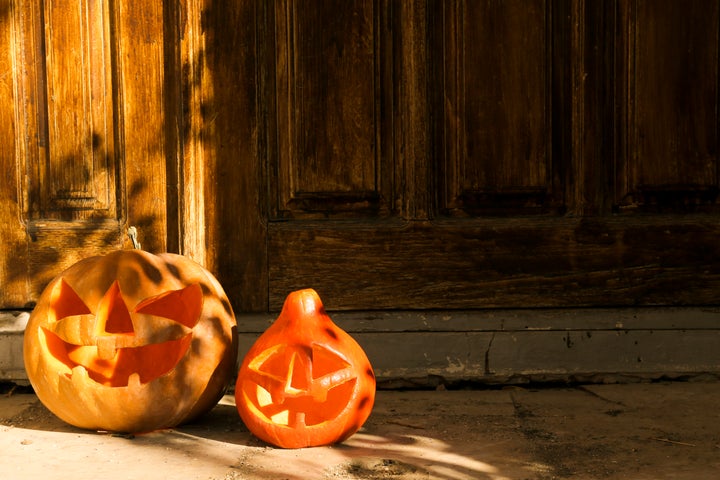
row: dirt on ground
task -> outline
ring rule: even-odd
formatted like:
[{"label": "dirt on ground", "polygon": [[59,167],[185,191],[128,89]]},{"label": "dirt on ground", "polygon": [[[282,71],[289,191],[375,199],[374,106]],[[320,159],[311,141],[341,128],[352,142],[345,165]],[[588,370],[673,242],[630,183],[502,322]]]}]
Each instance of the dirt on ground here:
[{"label": "dirt on ground", "polygon": [[32,394],[17,391],[0,394],[0,477],[7,479],[125,479],[280,480],[321,479],[428,480],[491,479],[495,480],[606,479],[715,479],[720,468],[720,382],[670,382],[621,385],[584,385],[550,388],[515,387],[448,391],[379,391],[372,415],[361,431],[340,445],[294,450],[276,449],[254,438],[239,419],[231,396],[226,396],[214,410],[194,424],[141,435],[127,435],[79,430],[58,420]]}]

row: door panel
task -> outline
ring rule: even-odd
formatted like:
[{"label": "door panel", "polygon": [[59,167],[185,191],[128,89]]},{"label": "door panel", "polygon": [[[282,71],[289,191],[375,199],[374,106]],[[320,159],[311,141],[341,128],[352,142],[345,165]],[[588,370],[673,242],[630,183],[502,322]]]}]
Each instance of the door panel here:
[{"label": "door panel", "polygon": [[[720,250],[715,239],[720,230],[716,215],[717,163],[718,6],[711,2],[680,12],[683,2],[555,2],[351,2],[342,16],[335,2],[313,3],[312,15],[302,2],[274,2],[258,20],[262,42],[273,45],[259,61],[260,104],[270,104],[258,145],[269,168],[262,191],[270,192],[267,231],[268,310],[278,310],[289,290],[312,286],[337,310],[451,309],[705,304],[715,302],[713,290],[720,286]],[[349,71],[339,52],[353,52],[358,60]],[[319,24],[330,26],[322,35],[313,28]]]},{"label": "door panel", "polygon": [[272,218],[306,218],[316,216],[347,216],[362,211],[389,211],[392,198],[389,159],[380,155],[382,145],[388,142],[391,130],[385,127],[382,111],[385,107],[380,87],[381,77],[387,75],[382,52],[386,41],[381,30],[386,14],[377,2],[365,1],[346,3],[341,6],[332,1],[316,2],[309,8],[301,2],[276,2],[272,9],[274,53],[268,60],[270,65],[276,65],[275,93],[278,131],[277,157],[271,159],[272,189]]},{"label": "door panel", "polygon": [[4,172],[0,177],[0,236],[3,248],[0,254],[0,295],[2,299],[1,306],[21,306],[27,303],[27,278],[25,274],[28,257],[26,236],[21,222],[22,218],[18,185],[18,173],[15,158],[17,143],[14,104],[8,100],[14,98],[15,88],[11,50],[13,39],[13,31],[8,27],[12,20],[12,10],[4,4],[0,8],[0,25],[4,25],[0,31],[0,172]]},{"label": "door panel", "polygon": [[[404,2],[376,2],[375,21],[363,20],[379,26],[362,42],[346,32],[363,30],[344,28],[334,34],[335,43],[376,44],[375,74],[345,78],[353,92],[372,92],[365,104],[377,106],[376,127],[362,136],[344,137],[345,149],[358,150],[378,137],[382,148],[374,152],[381,177],[389,180],[389,188],[376,190],[379,204],[390,211],[366,209],[339,222],[329,198],[316,205],[326,209],[314,217],[299,209],[295,216],[268,223],[269,309],[278,309],[290,290],[311,286],[330,299],[334,309],[447,309],[507,306],[534,301],[537,306],[574,304],[578,297],[538,298],[537,279],[545,275],[557,279],[542,290],[562,290],[572,272],[564,250],[573,244],[568,235],[577,225],[555,218],[563,209],[564,184],[558,180],[563,158],[554,159],[551,148],[553,24],[551,6],[544,2],[438,2],[430,12],[423,4]],[[296,17],[288,28],[310,30],[315,23],[328,24],[335,13],[330,2],[327,9],[316,9],[314,23],[305,25]],[[266,65],[285,65],[276,59],[293,55],[291,44],[278,44],[276,58],[266,59]],[[513,220],[510,215],[551,215],[543,220]],[[345,166],[345,159],[337,156],[326,161]],[[308,104],[322,109],[322,100]],[[296,162],[311,162],[300,155]],[[342,98],[339,92],[325,94]]]},{"label": "door panel", "polygon": [[32,218],[52,218],[115,217],[116,178],[118,174],[112,160],[114,148],[112,95],[109,14],[106,4],[99,2],[78,2],[69,7],[53,2],[47,2],[44,14],[45,68],[34,73],[46,79],[45,92],[47,101],[44,106],[46,118],[38,126],[38,142],[33,145],[35,151],[28,157],[37,163],[28,169],[38,175],[30,178],[30,195],[37,193],[39,198],[30,198],[28,215]]},{"label": "door panel", "polygon": [[0,268],[0,308],[16,308],[32,305],[48,281],[64,268],[82,258],[131,245],[125,231],[131,225],[138,228],[143,249],[161,252],[178,244],[177,206],[177,188],[167,187],[178,180],[178,136],[167,114],[177,101],[175,85],[164,74],[177,66],[173,58],[177,36],[176,9],[156,2],[104,1],[59,2],[20,0],[1,10],[0,52],[1,114],[4,119],[1,129],[2,201],[3,259]]},{"label": "door panel", "polygon": [[270,311],[280,309],[286,293],[299,288],[312,287],[328,298],[328,308],[354,310],[386,310],[507,308],[585,307],[656,305],[693,305],[713,303],[720,278],[720,250],[715,239],[720,232],[717,220],[707,217],[685,220],[667,217],[637,219],[630,226],[625,218],[548,220],[524,218],[472,222],[466,225],[441,221],[400,224],[395,227],[371,225],[331,225],[317,222],[282,226],[270,225]]},{"label": "door panel", "polygon": [[502,211],[512,208],[535,212],[551,205],[560,206],[562,201],[562,185],[553,185],[553,160],[551,150],[551,60],[554,48],[550,42],[552,27],[550,3],[541,1],[505,2],[442,2],[435,17],[438,21],[438,35],[429,48],[438,55],[433,63],[439,68],[438,84],[429,90],[443,92],[439,110],[444,112],[438,140],[443,148],[437,161],[442,162],[437,170],[441,197],[440,210],[449,213],[478,213],[479,209]]},{"label": "door panel", "polygon": [[620,94],[627,113],[620,124],[627,138],[618,172],[617,204],[623,209],[646,209],[681,212],[689,209],[716,210],[718,189],[718,55],[720,19],[718,3],[712,1],[687,3],[674,1],[638,1],[629,3],[623,13],[622,22],[627,36],[621,39],[623,70],[628,76],[627,84]]},{"label": "door panel", "polygon": [[[116,180],[119,174],[115,161],[113,98],[109,74],[111,70],[109,28],[109,13],[100,2],[96,5],[79,2],[71,6],[46,5],[42,12],[39,5],[26,2],[20,30],[22,35],[16,45],[24,45],[16,69],[18,86],[22,89],[15,106],[18,116],[26,120],[17,124],[20,138],[29,139],[21,143],[21,164],[28,173],[24,209],[27,220],[82,220],[90,218],[112,219],[117,217]],[[39,18],[46,18],[44,26],[38,23]]]}]

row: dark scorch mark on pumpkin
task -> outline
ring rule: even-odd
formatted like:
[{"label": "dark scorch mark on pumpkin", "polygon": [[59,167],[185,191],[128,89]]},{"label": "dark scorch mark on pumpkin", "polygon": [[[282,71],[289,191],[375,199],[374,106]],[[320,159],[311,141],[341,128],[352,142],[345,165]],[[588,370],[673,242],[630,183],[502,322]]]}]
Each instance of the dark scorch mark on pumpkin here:
[{"label": "dark scorch mark on pumpkin", "polygon": [[375,377],[373,370],[371,368],[367,368],[365,372],[367,376],[371,377],[373,380]]},{"label": "dark scorch mark on pumpkin", "polygon": [[366,395],[358,402],[358,410],[360,410],[364,409],[366,405],[370,402],[370,397]]},{"label": "dark scorch mark on pumpkin", "polygon": [[228,299],[223,299],[222,298],[221,303],[226,313],[227,314],[231,316],[233,315],[232,307]]},{"label": "dark scorch mark on pumpkin", "polygon": [[156,285],[161,283],[163,276],[161,271],[156,267],[143,259],[139,262],[145,276]]},{"label": "dark scorch mark on pumpkin", "polygon": [[324,329],[327,334],[335,340],[339,339],[337,334],[333,329],[329,328],[326,328]]},{"label": "dark scorch mark on pumpkin", "polygon": [[128,269],[123,275],[125,279],[122,285],[123,289],[122,290],[124,294],[129,295],[135,295],[141,287],[141,280],[140,272],[133,268],[134,269]]},{"label": "dark scorch mark on pumpkin", "polygon": [[180,280],[182,280],[181,274],[178,268],[175,264],[167,262],[165,262],[165,266],[171,275]]}]

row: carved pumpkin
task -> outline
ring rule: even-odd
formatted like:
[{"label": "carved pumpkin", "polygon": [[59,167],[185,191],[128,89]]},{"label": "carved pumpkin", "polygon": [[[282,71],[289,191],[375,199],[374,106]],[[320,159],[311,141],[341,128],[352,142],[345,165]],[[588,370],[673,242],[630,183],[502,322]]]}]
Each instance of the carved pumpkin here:
[{"label": "carved pumpkin", "polygon": [[154,255],[140,250],[127,250],[85,259],[73,265],[51,281],[42,294],[29,319],[24,338],[24,360],[28,377],[39,399],[49,410],[68,423],[82,428],[126,432],[140,432],[171,427],[191,420],[212,408],[222,395],[234,372],[237,350],[235,317],[222,287],[209,272],[188,258],[173,254]]},{"label": "carved pumpkin", "polygon": [[289,295],[278,318],[258,339],[246,355],[239,371],[235,390],[236,404],[241,418],[254,435],[271,444],[285,448],[297,448],[326,445],[342,441],[357,431],[364,423],[372,410],[375,394],[375,377],[371,366],[363,350],[351,336],[334,324],[327,314],[317,293],[311,289],[295,291]]}]

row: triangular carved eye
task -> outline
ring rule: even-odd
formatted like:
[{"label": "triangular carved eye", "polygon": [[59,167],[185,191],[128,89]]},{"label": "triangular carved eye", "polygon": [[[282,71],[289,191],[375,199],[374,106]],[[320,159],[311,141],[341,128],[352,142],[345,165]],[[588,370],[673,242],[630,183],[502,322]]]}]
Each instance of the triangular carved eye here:
[{"label": "triangular carved eye", "polygon": [[[134,313],[146,314],[166,318],[192,329],[199,321],[203,306],[203,292],[199,284],[194,284],[182,289],[167,292],[144,299],[133,309]],[[115,281],[101,299],[94,315],[97,319],[95,330],[95,335],[112,334],[130,334],[134,332],[131,313],[125,304],[118,281]],[[55,286],[50,300],[51,310],[55,316],[48,321],[56,322],[68,317],[85,315],[89,315],[93,313],[71,286],[63,279]]]},{"label": "triangular carved eye", "polygon": [[72,316],[90,314],[91,311],[84,302],[68,283],[62,278],[52,292],[50,303],[50,311],[54,313],[56,321]]},{"label": "triangular carved eye", "polygon": [[199,320],[203,305],[203,294],[202,289],[199,284],[194,284],[179,290],[166,292],[156,296],[147,298],[139,303],[135,308],[135,313],[142,313],[170,319],[175,321],[189,328],[193,329]]}]

